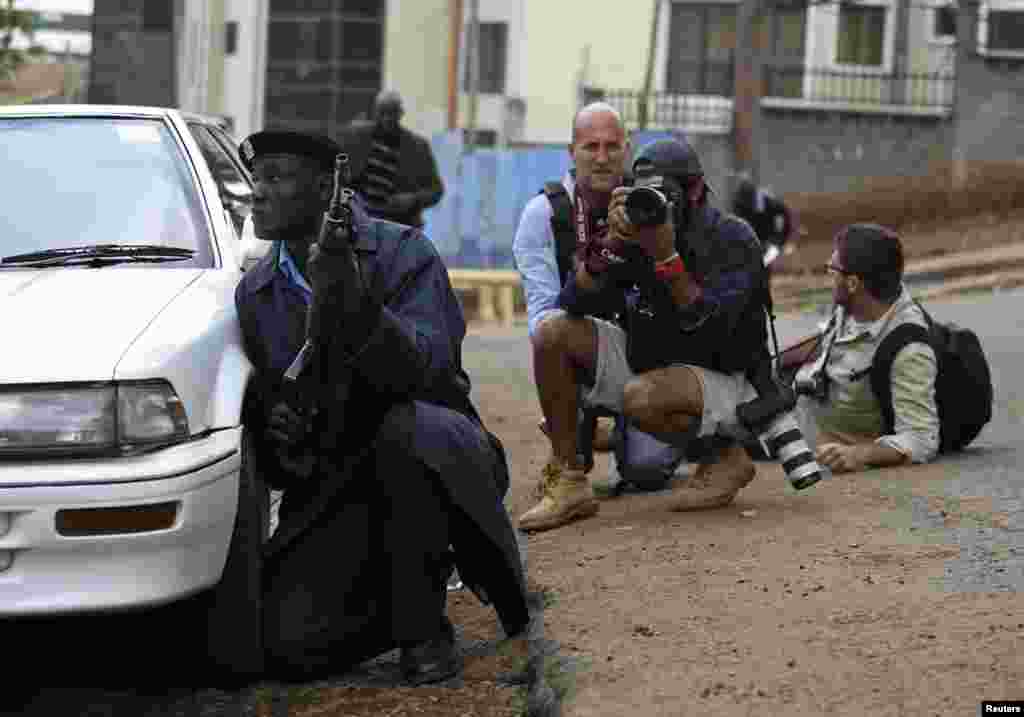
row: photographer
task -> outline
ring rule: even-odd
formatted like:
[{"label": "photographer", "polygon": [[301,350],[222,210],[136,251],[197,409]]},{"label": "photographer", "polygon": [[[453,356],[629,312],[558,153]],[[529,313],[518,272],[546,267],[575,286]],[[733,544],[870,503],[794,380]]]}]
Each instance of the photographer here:
[{"label": "photographer", "polygon": [[[607,232],[607,212],[613,190],[622,185],[629,155],[629,142],[619,112],[606,103],[598,102],[582,107],[573,119],[572,140],[568,149],[575,168],[556,186],[562,191],[555,193],[548,186],[525,206],[513,243],[515,262],[521,276],[526,298],[529,334],[534,354],[543,349],[538,345],[548,333],[537,331],[546,319],[565,313],[558,306],[559,292],[573,265],[572,256],[581,232],[586,236]],[[615,454],[608,486],[616,493],[629,486],[642,490],[664,489],[684,457],[676,447],[664,444],[627,423],[620,414],[616,414],[614,435],[607,438],[599,434],[593,438],[594,450],[613,448]]]},{"label": "photographer", "polygon": [[[553,454],[543,470],[543,494],[539,503],[518,520],[523,530],[547,530],[594,513],[595,498],[585,470],[576,457],[577,381],[590,386],[582,399],[623,413],[640,429],[681,448],[700,463],[694,475],[670,496],[670,509],[682,511],[726,506],[755,476],[756,468],[737,438],[748,435],[737,419],[737,406],[759,397],[745,374],[769,363],[762,291],[764,276],[759,243],[746,222],[724,215],[707,203],[708,187],[697,155],[687,142],[673,139],[651,142],[638,153],[633,165],[636,187],[615,189],[609,208],[610,232],[579,247],[577,272],[561,291],[560,303],[568,313],[545,321],[538,330],[546,335],[535,366],[552,435]],[[608,312],[625,315],[625,329],[592,316]],[[799,460],[812,459],[804,444]],[[790,417],[786,428],[797,428]]]},{"label": "photographer", "polygon": [[[475,592],[492,600],[508,637],[522,633],[528,621],[522,566],[514,531],[501,501],[510,481],[501,442],[486,431],[469,397],[471,385],[461,363],[461,347],[467,327],[439,254],[417,229],[368,217],[357,203],[351,203],[352,222],[330,231],[345,232],[332,249],[319,246],[318,232],[334,186],[330,172],[340,148],[327,137],[277,130],[259,132],[243,141],[240,152],[255,181],[253,216],[257,237],[274,241],[269,252],[240,282],[235,297],[246,354],[255,367],[255,391],[246,405],[246,427],[254,439],[256,469],[268,484],[284,492],[278,528],[264,551],[263,638],[269,671],[276,677],[307,679],[338,672],[395,647],[401,648],[400,666],[407,681],[414,684],[444,680],[459,671],[453,628],[445,615],[445,582],[451,568],[450,544],[461,576]],[[316,351],[326,353],[312,371],[312,411],[290,404],[283,379],[307,335],[307,312],[329,312]]]},{"label": "photographer", "polygon": [[[877,224],[860,223],[847,226],[836,235],[827,271],[833,282],[834,313],[825,332],[786,351],[782,357],[783,366],[799,367],[795,380],[810,433],[817,433],[817,459],[836,472],[860,471],[868,467],[930,462],[939,451],[940,424],[936,399],[937,358],[933,346],[919,341],[908,342],[891,357],[889,401],[875,394],[871,373],[886,338],[900,327],[909,324],[927,329],[928,321],[903,284],[903,250],[897,233]],[[891,406],[888,421],[885,408]]]}]

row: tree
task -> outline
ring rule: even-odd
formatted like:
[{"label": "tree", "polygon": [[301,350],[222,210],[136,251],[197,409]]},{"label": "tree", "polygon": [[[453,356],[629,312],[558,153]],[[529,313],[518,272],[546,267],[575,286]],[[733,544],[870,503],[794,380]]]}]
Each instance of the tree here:
[{"label": "tree", "polygon": [[30,10],[18,9],[14,8],[14,0],[0,0],[0,80],[11,79],[17,70],[29,57],[39,55],[44,52],[43,48],[37,45],[33,45],[27,50],[11,47],[16,33],[21,33],[31,39],[34,34],[36,18],[36,13]]}]

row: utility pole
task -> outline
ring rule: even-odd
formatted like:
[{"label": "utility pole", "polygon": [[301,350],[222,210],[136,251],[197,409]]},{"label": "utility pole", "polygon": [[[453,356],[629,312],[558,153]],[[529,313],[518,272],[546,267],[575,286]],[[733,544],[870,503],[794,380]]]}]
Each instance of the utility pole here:
[{"label": "utility pole", "polygon": [[734,56],[734,171],[747,171],[755,184],[760,184],[758,154],[758,134],[761,107],[762,61],[760,49],[755,46],[754,25],[761,7],[761,0],[742,0],[737,7],[737,25],[736,48]]},{"label": "utility pole", "polygon": [[654,64],[656,59],[657,42],[662,4],[661,0],[655,0],[653,10],[647,60],[643,87],[638,109],[638,124],[640,130],[645,130],[648,124],[650,96],[652,89]]},{"label": "utility pole", "polygon": [[479,16],[479,0],[469,0],[469,16],[466,60],[468,64],[468,88],[469,99],[467,117],[466,135],[464,147],[465,153],[469,154],[474,151],[476,140],[476,128],[479,94],[480,47]]}]

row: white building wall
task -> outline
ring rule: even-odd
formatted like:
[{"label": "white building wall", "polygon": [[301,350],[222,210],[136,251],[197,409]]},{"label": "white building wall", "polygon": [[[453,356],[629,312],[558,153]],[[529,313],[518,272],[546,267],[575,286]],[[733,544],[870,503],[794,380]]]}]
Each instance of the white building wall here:
[{"label": "white building wall", "polygon": [[240,139],[262,129],[264,121],[268,18],[268,0],[225,0],[225,22],[233,21],[238,23],[237,47],[235,53],[224,58],[224,112],[233,122],[235,136]]},{"label": "white building wall", "polygon": [[177,29],[177,105],[183,110],[204,113],[209,111],[207,94],[208,72],[207,64],[210,60],[211,36],[212,31],[209,20],[209,0],[185,0],[181,26]]},{"label": "white building wall", "polygon": [[404,127],[428,137],[447,128],[448,81],[450,21],[449,0],[388,0],[384,31],[383,68],[383,87],[397,91],[402,97],[405,108]]}]

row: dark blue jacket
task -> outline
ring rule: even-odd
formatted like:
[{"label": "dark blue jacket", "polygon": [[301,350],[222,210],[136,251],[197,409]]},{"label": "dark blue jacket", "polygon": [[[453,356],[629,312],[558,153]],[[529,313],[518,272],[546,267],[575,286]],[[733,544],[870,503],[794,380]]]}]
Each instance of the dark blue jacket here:
[{"label": "dark blue jacket", "polygon": [[768,291],[760,243],[748,224],[737,217],[724,214],[709,204],[696,210],[688,228],[676,235],[676,247],[701,289],[701,297],[688,307],[677,307],[666,285],[655,277],[652,262],[645,258],[627,272],[627,282],[607,282],[600,291],[586,292],[578,290],[572,275],[560,294],[560,304],[571,313],[581,315],[620,314],[628,336],[628,358],[633,371],[640,372],[679,363],[691,364],[726,373],[744,371],[767,359],[767,335],[762,291]]},{"label": "dark blue jacket", "polygon": [[[369,218],[359,210],[355,211],[357,236],[356,251],[370,271],[370,291],[376,304],[382,307],[378,323],[354,365],[355,378],[349,403],[359,407],[359,420],[347,424],[362,432],[369,432],[391,404],[398,401],[421,400],[450,408],[478,420],[477,414],[469,399],[470,381],[461,363],[461,347],[467,328],[457,299],[450,285],[446,269],[433,244],[414,228]],[[300,291],[278,269],[278,247],[276,242],[266,256],[244,276],[236,291],[236,303],[246,352],[256,369],[259,393],[265,414],[279,392],[282,374],[293,360],[305,338],[306,306]]]},{"label": "dark blue jacket", "polygon": [[[507,627],[525,616],[524,579],[515,534],[501,500],[509,485],[508,468],[501,442],[485,429],[470,399],[470,381],[462,366],[461,349],[466,332],[464,318],[445,266],[432,243],[418,229],[369,217],[355,206],[356,250],[375,306],[381,307],[378,319],[352,366],[351,388],[344,408],[342,439],[319,451],[330,450],[334,466],[374,445],[385,415],[394,407],[411,407],[408,452],[438,474],[452,502],[470,518],[474,528],[462,522],[463,538],[457,542],[456,560],[463,579],[480,594],[489,595]],[[236,290],[236,304],[246,351],[256,370],[256,386],[246,411],[246,427],[254,433],[259,471],[271,485],[285,490],[281,522],[271,544],[286,544],[312,526],[331,498],[330,473],[299,482],[278,464],[273,444],[262,438],[269,409],[279,400],[282,375],[304,342],[306,309],[301,293],[279,270],[277,246],[246,274]],[[367,486],[380,479],[401,480],[402,476],[366,476],[362,462],[356,464],[356,480]],[[338,425],[321,413],[323,429]],[[319,390],[328,394],[332,386],[320,386]]]}]

